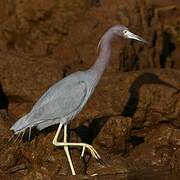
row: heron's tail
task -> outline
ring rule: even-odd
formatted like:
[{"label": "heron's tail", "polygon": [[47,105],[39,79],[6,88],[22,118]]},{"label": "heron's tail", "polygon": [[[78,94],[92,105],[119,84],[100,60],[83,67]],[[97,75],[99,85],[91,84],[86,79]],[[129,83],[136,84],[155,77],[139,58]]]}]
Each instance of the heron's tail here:
[{"label": "heron's tail", "polygon": [[14,125],[9,129],[13,131],[14,131],[15,134],[19,134],[18,133],[23,131],[24,130],[28,128],[28,114],[26,114],[26,115],[22,117],[14,123]]}]

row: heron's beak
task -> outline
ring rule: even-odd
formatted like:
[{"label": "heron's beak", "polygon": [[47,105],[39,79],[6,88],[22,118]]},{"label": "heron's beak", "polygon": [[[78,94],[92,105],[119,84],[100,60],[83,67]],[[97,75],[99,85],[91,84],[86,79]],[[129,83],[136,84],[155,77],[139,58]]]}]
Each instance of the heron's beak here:
[{"label": "heron's beak", "polygon": [[147,41],[141,37],[129,31],[126,33],[127,38],[134,39],[140,41],[144,43],[147,43]]}]

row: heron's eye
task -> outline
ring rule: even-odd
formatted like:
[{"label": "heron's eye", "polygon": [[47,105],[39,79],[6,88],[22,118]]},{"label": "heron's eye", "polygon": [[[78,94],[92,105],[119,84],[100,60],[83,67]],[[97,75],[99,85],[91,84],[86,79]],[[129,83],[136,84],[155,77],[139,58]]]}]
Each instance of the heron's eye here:
[{"label": "heron's eye", "polygon": [[128,31],[126,30],[125,30],[122,32],[126,35]]}]

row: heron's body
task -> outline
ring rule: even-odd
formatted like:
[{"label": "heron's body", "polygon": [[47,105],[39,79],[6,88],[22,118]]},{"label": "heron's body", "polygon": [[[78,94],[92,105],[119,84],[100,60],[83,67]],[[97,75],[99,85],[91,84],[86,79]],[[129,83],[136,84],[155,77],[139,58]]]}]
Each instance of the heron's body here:
[{"label": "heron's body", "polygon": [[[23,117],[18,120],[11,128],[16,134],[24,131],[25,129],[34,127],[35,125],[40,130],[52,125],[61,123],[63,125],[68,124],[70,120],[78,114],[82,109],[93,92],[104,70],[108,63],[111,52],[110,41],[107,45],[105,40],[101,45],[101,51],[97,60],[91,68],[85,71],[80,71],[73,73],[61,80],[56,83],[47,90],[40,98],[35,104],[30,112]],[[106,52],[106,56],[104,56],[104,52]]]},{"label": "heron's body", "polygon": [[[55,84],[48,89],[44,94],[36,103],[32,109],[28,114],[17,121],[11,128],[16,133],[20,133],[18,132],[23,131],[27,128],[36,126],[40,130],[52,125],[61,123],[62,125],[66,124],[81,111],[81,110],[91,94],[93,92],[91,87],[95,87],[89,85],[94,82],[95,74],[92,73],[92,71],[80,71],[75,73],[74,73],[60,81]],[[89,76],[90,73],[93,76]]]},{"label": "heron's body", "polygon": [[[126,38],[130,38],[145,42],[145,40],[138,36],[132,33],[125,27],[121,25],[116,25],[109,29],[103,36],[99,44],[99,54],[96,61],[93,66],[89,69],[85,71],[79,71],[72,74],[66,77],[55,84],[48,89],[45,93],[36,103],[33,107],[31,111],[23,117],[18,120],[11,128],[15,134],[24,133],[26,129],[30,129],[35,126],[40,130],[55,124],[59,124],[59,127],[52,143],[56,146],[64,146],[65,151],[71,168],[72,174],[75,175],[75,173],[69,153],[68,146],[78,146],[83,147],[83,150],[81,156],[84,156],[84,151],[86,147],[96,159],[100,161],[100,157],[93,147],[87,144],[83,143],[67,143],[67,125],[82,109],[93,92],[105,69],[109,61],[111,53],[111,42],[114,37],[119,36],[123,36]],[[64,125],[64,142],[58,142],[58,136],[63,125]]]}]

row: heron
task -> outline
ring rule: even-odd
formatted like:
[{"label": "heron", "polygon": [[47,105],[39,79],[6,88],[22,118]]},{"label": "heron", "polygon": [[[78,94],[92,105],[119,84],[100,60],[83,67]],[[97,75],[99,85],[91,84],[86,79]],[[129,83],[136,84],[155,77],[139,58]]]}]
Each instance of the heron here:
[{"label": "heron", "polygon": [[[31,130],[34,126],[40,131],[52,125],[59,125],[57,129],[56,133],[52,142],[54,146],[59,146],[63,147],[67,157],[71,171],[72,175],[76,175],[76,174],[69,151],[69,147],[79,147],[82,151],[80,155],[82,159],[87,149],[90,153],[97,161],[102,162],[102,159],[93,146],[86,143],[80,142],[82,143],[67,142],[67,126],[71,121],[83,108],[94,91],[109,61],[111,53],[111,44],[112,40],[116,37],[123,37],[128,39],[132,39],[146,43],[146,40],[139,36],[129,31],[129,29],[123,25],[117,24],[108,29],[104,34],[100,40],[98,46],[98,53],[97,58],[94,64],[88,69],[83,71],[79,71],[71,74],[67,76],[50,87],[39,99],[34,105],[29,113],[28,113],[15,122],[13,126],[9,129],[14,132],[15,135],[24,134],[27,129],[29,130],[29,137],[31,134]],[[63,126],[64,131],[63,140],[62,142],[58,141],[58,137]]]}]

